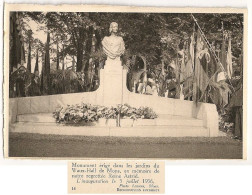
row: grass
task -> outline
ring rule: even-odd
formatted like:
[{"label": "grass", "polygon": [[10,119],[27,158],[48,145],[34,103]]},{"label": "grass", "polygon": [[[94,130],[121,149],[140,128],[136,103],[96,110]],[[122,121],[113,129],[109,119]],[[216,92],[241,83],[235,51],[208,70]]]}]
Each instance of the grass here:
[{"label": "grass", "polygon": [[53,158],[57,157],[76,158],[145,158],[149,159],[152,158],[156,158],[191,159],[242,159],[242,142],[238,140],[234,140],[229,137],[206,138],[206,137],[162,138],[124,137],[107,137],[60,135],[48,135],[24,133],[10,133],[9,146],[9,157],[49,157]]},{"label": "grass", "polygon": [[240,140],[231,139],[231,138],[227,136],[223,137],[156,137],[121,137],[111,137],[103,136],[105,137],[93,136],[89,136],[67,135],[58,135],[46,134],[48,135],[43,134],[25,133],[10,133],[10,139],[23,139],[44,140],[71,140],[82,141],[90,143],[102,143],[115,144],[120,143],[118,144],[126,143],[135,144],[133,143],[142,144],[153,144],[182,143],[194,143],[225,144],[232,144],[237,145],[242,144]]}]

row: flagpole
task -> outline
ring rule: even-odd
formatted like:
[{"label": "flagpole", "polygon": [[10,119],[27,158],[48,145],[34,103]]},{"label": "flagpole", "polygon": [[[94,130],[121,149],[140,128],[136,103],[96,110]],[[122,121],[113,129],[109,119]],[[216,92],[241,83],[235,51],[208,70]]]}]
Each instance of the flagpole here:
[{"label": "flagpole", "polygon": [[214,56],[215,60],[219,63],[222,71],[223,71],[226,78],[230,83],[231,86],[233,90],[234,93],[235,91],[235,90],[231,82],[231,81],[228,76],[226,71],[223,66],[220,60],[215,53],[212,48],[210,44],[204,34],[204,33],[198,23],[196,19],[191,12],[191,15],[194,21],[198,27],[200,31],[201,34],[205,40],[207,44],[207,45]]}]

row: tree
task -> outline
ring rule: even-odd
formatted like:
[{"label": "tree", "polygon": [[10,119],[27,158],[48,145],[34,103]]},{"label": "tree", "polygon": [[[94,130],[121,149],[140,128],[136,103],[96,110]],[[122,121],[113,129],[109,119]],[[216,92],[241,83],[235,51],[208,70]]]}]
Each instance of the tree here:
[{"label": "tree", "polygon": [[44,84],[44,91],[46,94],[50,94],[51,90],[50,92],[50,84],[51,86],[50,81],[50,51],[49,53],[50,47],[50,34],[51,33],[47,32],[47,40],[45,48],[45,60],[44,64],[43,81],[42,81]]},{"label": "tree", "polygon": [[37,50],[36,55],[36,61],[34,70],[34,74],[36,71],[39,71],[38,62],[38,56],[39,58],[38,54],[39,56],[38,52],[38,48]]},{"label": "tree", "polygon": [[29,44],[28,49],[28,54],[27,65],[27,69],[31,74],[31,51],[32,37],[32,30],[28,30],[28,46]]}]

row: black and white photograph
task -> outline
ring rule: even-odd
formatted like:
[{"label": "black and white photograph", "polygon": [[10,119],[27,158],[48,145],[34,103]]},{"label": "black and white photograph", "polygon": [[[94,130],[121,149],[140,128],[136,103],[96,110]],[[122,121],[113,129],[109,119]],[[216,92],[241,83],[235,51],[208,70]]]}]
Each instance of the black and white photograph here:
[{"label": "black and white photograph", "polygon": [[196,9],[185,11],[164,9],[116,8],[109,10],[100,6],[91,9],[87,6],[83,11],[71,9],[67,11],[39,9],[30,11],[25,9],[9,10],[5,13],[5,40],[4,51],[6,56],[4,66],[5,81],[4,86],[4,109],[6,114],[4,135],[7,141],[5,152],[5,157],[34,158],[126,159],[246,159],[244,148],[246,141],[245,112],[244,101],[246,97],[244,87],[244,73],[246,69],[246,60],[244,60],[247,19],[245,9],[218,10]]}]

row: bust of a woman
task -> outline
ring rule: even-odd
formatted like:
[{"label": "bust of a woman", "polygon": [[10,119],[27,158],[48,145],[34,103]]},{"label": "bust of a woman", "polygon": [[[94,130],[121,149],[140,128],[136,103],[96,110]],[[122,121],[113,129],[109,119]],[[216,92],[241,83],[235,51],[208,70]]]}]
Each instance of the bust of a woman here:
[{"label": "bust of a woman", "polygon": [[124,53],[125,49],[124,41],[123,41],[122,37],[118,36],[117,35],[118,29],[118,25],[116,22],[112,22],[110,25],[109,32],[110,32],[110,36],[105,36],[103,40],[102,41],[103,50],[105,54],[106,54],[109,59],[115,60],[119,60],[121,55]]}]

